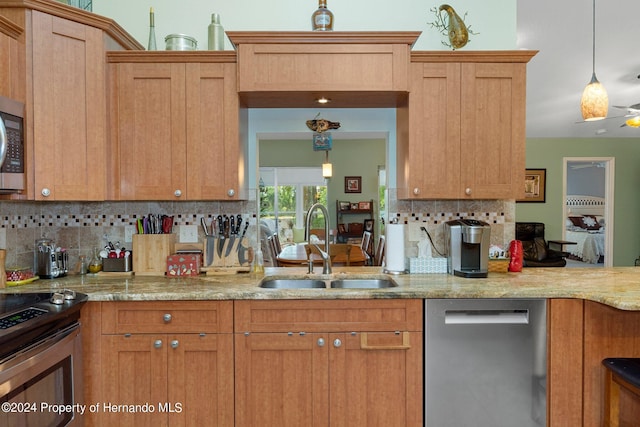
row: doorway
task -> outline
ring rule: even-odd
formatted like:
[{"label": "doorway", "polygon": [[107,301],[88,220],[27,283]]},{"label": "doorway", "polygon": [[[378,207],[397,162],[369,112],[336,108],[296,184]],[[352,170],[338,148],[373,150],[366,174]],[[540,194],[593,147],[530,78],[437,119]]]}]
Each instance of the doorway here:
[{"label": "doorway", "polygon": [[563,248],[572,255],[568,261],[567,267],[613,267],[614,197],[614,179],[615,157],[564,157],[563,162],[563,214],[562,221],[563,239],[574,243]]}]

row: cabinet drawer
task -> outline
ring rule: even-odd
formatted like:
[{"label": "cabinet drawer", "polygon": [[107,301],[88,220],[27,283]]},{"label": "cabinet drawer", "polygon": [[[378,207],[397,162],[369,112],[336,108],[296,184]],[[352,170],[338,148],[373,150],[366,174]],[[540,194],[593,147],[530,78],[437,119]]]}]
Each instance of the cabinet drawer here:
[{"label": "cabinet drawer", "polygon": [[233,302],[229,301],[148,301],[146,302],[123,302],[103,303],[102,314],[102,334],[142,333],[231,333],[233,329]]},{"label": "cabinet drawer", "polygon": [[235,301],[235,333],[250,332],[340,332],[363,331],[422,331],[422,300],[321,300]]}]

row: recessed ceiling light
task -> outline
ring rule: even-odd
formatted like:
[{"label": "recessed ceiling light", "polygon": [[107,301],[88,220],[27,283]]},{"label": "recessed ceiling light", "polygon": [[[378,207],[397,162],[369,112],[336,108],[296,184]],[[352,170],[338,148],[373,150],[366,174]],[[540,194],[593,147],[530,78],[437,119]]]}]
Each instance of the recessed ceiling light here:
[{"label": "recessed ceiling light", "polygon": [[323,97],[316,99],[316,102],[320,104],[326,104],[330,102],[331,102],[331,100],[327,98]]}]

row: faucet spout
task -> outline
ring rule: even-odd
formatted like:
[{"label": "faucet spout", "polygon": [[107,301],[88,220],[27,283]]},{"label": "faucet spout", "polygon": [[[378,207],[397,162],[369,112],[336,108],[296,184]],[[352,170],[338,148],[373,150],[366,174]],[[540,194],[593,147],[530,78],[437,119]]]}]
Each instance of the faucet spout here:
[{"label": "faucet spout", "polygon": [[[305,234],[307,244],[311,244],[310,239],[311,220],[312,214],[316,209],[320,209],[324,216],[325,228],[325,238],[324,251],[320,251],[323,261],[323,274],[331,274],[332,270],[330,257],[329,242],[329,213],[325,206],[319,203],[316,203],[311,206],[307,212]],[[310,272],[313,272],[312,267],[310,267]]]}]

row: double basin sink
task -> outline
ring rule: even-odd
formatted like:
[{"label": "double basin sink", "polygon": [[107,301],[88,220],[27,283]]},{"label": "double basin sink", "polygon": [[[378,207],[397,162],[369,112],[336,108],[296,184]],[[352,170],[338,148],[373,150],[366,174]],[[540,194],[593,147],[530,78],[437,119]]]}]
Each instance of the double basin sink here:
[{"label": "double basin sink", "polygon": [[344,289],[377,289],[397,287],[397,284],[392,279],[387,277],[365,278],[347,278],[349,277],[339,278],[324,279],[316,278],[286,278],[266,277],[260,283],[260,288],[277,289],[325,289],[329,288]]}]

